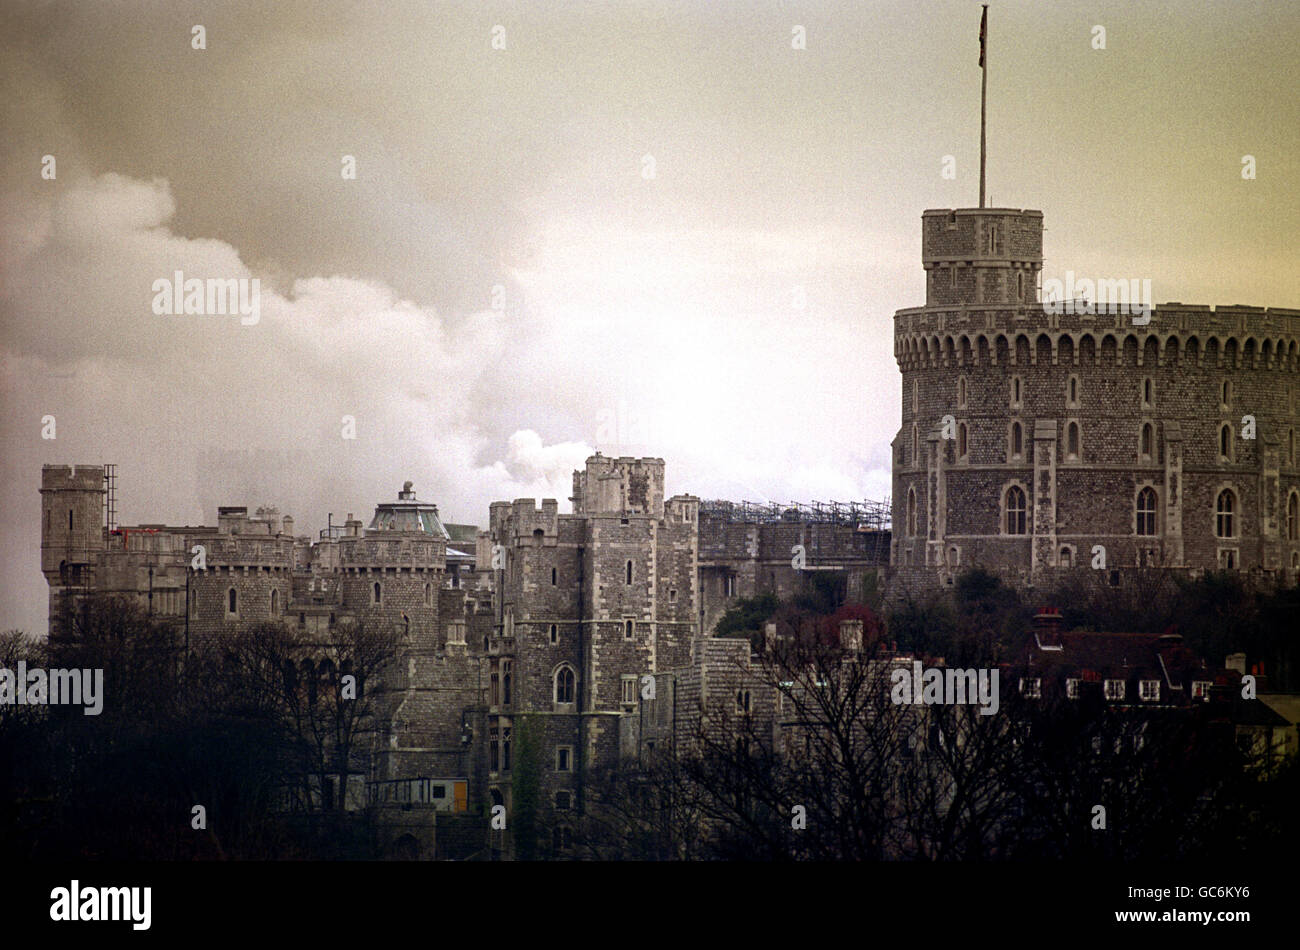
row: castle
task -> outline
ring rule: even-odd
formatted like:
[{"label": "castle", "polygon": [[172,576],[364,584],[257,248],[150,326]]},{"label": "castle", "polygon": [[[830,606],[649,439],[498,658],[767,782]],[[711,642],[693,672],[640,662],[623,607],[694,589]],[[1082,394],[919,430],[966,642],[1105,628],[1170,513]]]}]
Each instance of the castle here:
[{"label": "castle", "polygon": [[[556,856],[571,845],[565,814],[583,811],[585,777],[598,766],[653,753],[694,701],[734,703],[737,714],[773,708],[776,700],[751,679],[748,642],[712,637],[717,621],[736,598],[806,591],[811,578],[833,576],[852,600],[883,578],[893,593],[942,589],[964,568],[984,565],[1022,588],[1047,587],[1074,572],[1103,569],[1112,584],[1131,568],[1251,570],[1294,584],[1300,565],[1300,489],[1295,454],[1298,311],[1166,304],[1142,319],[1075,306],[1057,314],[1036,299],[1042,263],[1042,213],[1005,208],[925,211],[921,252],[927,275],[926,305],[895,314],[895,352],[903,380],[902,425],[893,444],[892,520],[880,504],[756,506],[665,495],[663,459],[592,456],[573,477],[572,514],[561,514],[555,499],[494,502],[487,529],[448,523],[406,483],[395,500],[378,503],[368,527],[353,517],[310,538],[274,508],[220,507],[216,526],[116,525],[112,466],[43,467],[41,567],[49,584],[52,624],[64,592],[128,593],[191,638],[216,638],[269,621],[296,628],[306,642],[352,620],[389,626],[399,634],[367,769],[317,789],[320,801],[355,808],[401,804],[388,825],[400,854],[446,856],[438,821],[510,802],[519,716],[538,724],[539,798]],[[861,628],[840,635],[860,644]]]},{"label": "castle", "polygon": [[1139,317],[1121,308],[1071,301],[1044,304],[1036,298],[1042,259],[1042,212],[983,208],[927,211],[923,213],[922,258],[927,275],[926,306],[900,310],[894,316],[895,352],[903,381],[901,427],[893,443],[893,547],[891,558],[897,584],[923,588],[947,584],[963,568],[981,564],[1021,587],[1046,587],[1070,572],[1102,569],[1115,585],[1123,568],[1260,571],[1293,584],[1300,566],[1300,483],[1296,466],[1297,310],[1164,304]]}]

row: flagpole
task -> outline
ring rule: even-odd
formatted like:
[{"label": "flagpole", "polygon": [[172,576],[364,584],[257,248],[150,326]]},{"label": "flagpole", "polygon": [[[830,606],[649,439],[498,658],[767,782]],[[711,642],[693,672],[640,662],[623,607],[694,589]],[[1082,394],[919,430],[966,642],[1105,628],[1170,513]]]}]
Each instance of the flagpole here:
[{"label": "flagpole", "polygon": [[981,39],[981,65],[982,69],[980,167],[979,206],[982,210],[985,206],[985,174],[986,152],[986,106],[987,84],[987,4],[983,4]]}]

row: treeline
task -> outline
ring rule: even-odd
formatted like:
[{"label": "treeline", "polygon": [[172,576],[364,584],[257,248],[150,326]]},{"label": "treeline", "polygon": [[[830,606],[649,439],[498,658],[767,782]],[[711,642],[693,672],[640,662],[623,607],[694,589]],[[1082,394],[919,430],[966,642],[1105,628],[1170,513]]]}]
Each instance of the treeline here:
[{"label": "treeline", "polygon": [[[150,616],[134,600],[99,595],[64,604],[55,626],[60,634],[44,643],[11,631],[0,637],[0,666],[16,671],[20,659],[30,668],[104,670],[102,712],[86,716],[82,706],[0,705],[0,847],[6,855],[29,860],[89,859],[152,860],[372,857],[370,837],[363,821],[343,810],[343,797],[322,794],[327,777],[363,773],[362,756],[369,748],[373,717],[378,670],[395,652],[393,634],[343,625],[324,642],[310,642],[285,625],[266,624],[219,643],[187,643],[176,621]],[[349,698],[348,681],[359,684],[358,698]]]},{"label": "treeline", "polygon": [[[1244,652],[1249,668],[1262,664],[1268,691],[1300,692],[1300,640],[1294,633],[1300,626],[1300,589],[1265,586],[1238,572],[1208,573],[1194,579],[1155,569],[1133,572],[1124,586],[1110,586],[1104,572],[1095,572],[1037,598],[1036,604],[1061,608],[1063,630],[1176,633],[1213,668],[1222,669],[1227,655]],[[961,661],[974,650],[984,650],[1005,658],[1019,649],[1031,627],[1035,608],[994,574],[979,568],[960,573],[951,592],[906,599],[885,614],[886,627],[901,648]]]}]

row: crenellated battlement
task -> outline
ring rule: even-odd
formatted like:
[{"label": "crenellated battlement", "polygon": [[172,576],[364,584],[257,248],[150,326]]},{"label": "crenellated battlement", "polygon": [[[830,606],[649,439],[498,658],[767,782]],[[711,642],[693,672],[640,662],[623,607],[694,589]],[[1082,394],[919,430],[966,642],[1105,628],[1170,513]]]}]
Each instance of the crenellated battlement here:
[{"label": "crenellated battlement", "polygon": [[1221,369],[1273,369],[1296,373],[1300,338],[1300,310],[1233,305],[1216,307],[1171,303],[1153,306],[1148,324],[1134,325],[1134,314],[1045,313],[1041,306],[1016,310],[992,307],[969,307],[958,309],[912,308],[895,313],[895,355],[901,370],[994,364],[1038,365],[1045,354],[1054,366],[1065,352],[1069,362],[1079,365],[1081,354],[1099,364],[1108,357],[1117,365],[1191,365]]}]

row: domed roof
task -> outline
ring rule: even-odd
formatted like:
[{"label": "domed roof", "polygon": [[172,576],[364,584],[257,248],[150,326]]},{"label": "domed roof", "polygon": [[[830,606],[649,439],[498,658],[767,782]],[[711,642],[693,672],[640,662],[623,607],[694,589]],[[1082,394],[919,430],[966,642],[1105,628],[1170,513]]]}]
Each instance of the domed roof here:
[{"label": "domed roof", "polygon": [[445,541],[451,537],[440,519],[436,505],[416,500],[412,482],[406,481],[396,501],[379,503],[366,532],[384,532],[391,531],[423,533],[439,537]]}]

